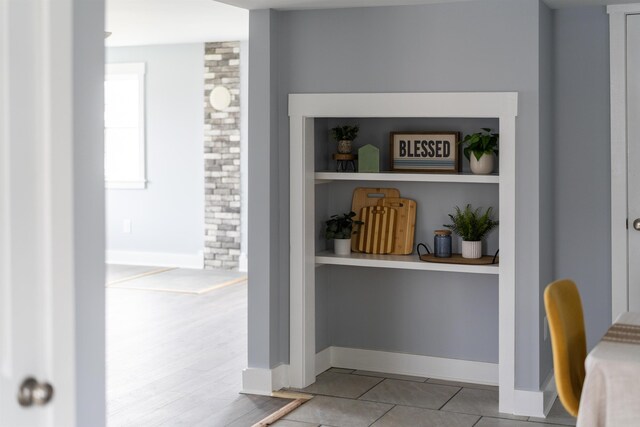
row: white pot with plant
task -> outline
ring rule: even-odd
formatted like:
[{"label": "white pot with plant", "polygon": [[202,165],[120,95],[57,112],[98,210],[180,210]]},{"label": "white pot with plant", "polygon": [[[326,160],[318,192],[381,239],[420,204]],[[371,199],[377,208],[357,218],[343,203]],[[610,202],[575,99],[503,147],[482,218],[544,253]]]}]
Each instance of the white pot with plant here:
[{"label": "white pot with plant", "polygon": [[354,226],[358,226],[364,222],[360,221],[354,221],[353,218],[357,215],[352,211],[341,215],[333,215],[326,221],[325,236],[326,240],[334,240],[334,251],[336,255],[350,255],[351,251],[351,236],[357,233],[357,230],[354,230]]},{"label": "white pot with plant", "polygon": [[475,174],[485,175],[493,172],[494,166],[494,155],[498,155],[498,149],[499,133],[491,133],[491,128],[482,128],[483,132],[466,135],[462,142],[464,146],[463,153],[470,163],[470,169]]},{"label": "white pot with plant", "polygon": [[337,141],[337,150],[339,154],[350,154],[352,151],[352,143],[355,139],[359,131],[359,125],[347,125],[343,126],[339,126],[331,129],[331,134],[333,138]]},{"label": "white pot with plant", "polygon": [[456,234],[462,238],[462,257],[472,259],[482,257],[482,241],[499,223],[492,218],[492,207],[490,207],[482,214],[482,208],[473,209],[468,203],[463,211],[456,205],[454,214],[449,214],[452,224],[443,225],[450,229]]}]

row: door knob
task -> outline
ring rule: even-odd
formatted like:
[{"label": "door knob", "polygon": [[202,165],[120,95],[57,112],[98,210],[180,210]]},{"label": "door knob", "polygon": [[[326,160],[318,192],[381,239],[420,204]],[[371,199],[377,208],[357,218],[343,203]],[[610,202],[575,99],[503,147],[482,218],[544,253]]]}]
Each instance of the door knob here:
[{"label": "door knob", "polygon": [[640,231],[640,218],[638,218],[633,221],[633,228],[638,231]]},{"label": "door knob", "polygon": [[19,389],[18,396],[18,401],[20,405],[26,407],[34,405],[42,406],[46,404],[51,400],[54,391],[52,386],[48,383],[39,383],[34,377],[27,377],[22,383]]}]

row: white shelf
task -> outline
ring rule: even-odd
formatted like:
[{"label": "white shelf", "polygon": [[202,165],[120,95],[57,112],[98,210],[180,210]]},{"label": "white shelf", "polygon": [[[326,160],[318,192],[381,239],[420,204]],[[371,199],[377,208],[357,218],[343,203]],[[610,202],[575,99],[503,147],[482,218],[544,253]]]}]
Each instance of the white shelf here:
[{"label": "white shelf", "polygon": [[387,268],[411,270],[436,271],[455,272],[481,274],[499,274],[499,269],[498,265],[469,265],[438,263],[425,262],[420,260],[416,254],[410,255],[380,255],[353,253],[349,256],[344,256],[336,255],[332,252],[325,251],[317,254],[315,258],[316,264],[338,265],[381,268]]},{"label": "white shelf", "polygon": [[425,182],[448,183],[466,183],[489,184],[499,184],[499,175],[449,174],[410,173],[383,172],[377,173],[328,172],[315,172],[315,178],[317,184],[333,181],[378,181],[401,182]]}]

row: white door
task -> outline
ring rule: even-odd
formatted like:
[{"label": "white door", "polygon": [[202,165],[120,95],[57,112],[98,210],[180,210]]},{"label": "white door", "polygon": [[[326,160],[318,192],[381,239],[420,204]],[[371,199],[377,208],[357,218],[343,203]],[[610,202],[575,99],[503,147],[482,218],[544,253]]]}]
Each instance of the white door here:
[{"label": "white door", "polygon": [[628,264],[629,268],[628,283],[628,310],[640,312],[640,230],[636,229],[640,227],[640,15],[627,15],[627,68],[626,72],[627,78],[627,139],[628,155],[627,170],[628,230]]},{"label": "white door", "polygon": [[[98,251],[85,250],[85,237],[79,233],[79,226],[87,221],[78,181],[86,177],[87,186],[93,185],[88,172],[79,168],[73,157],[80,154],[78,140],[83,131],[98,126],[97,131],[83,134],[99,137],[83,141],[101,147],[100,118],[79,123],[75,111],[103,102],[101,98],[79,102],[78,92],[83,89],[89,98],[92,92],[87,84],[86,73],[77,56],[83,49],[78,42],[83,34],[78,21],[87,16],[86,23],[102,36],[102,0],[0,0],[0,426],[20,427],[104,425],[104,373],[104,360],[91,354],[82,341],[88,332],[104,340],[103,322],[88,321],[79,299],[92,292],[99,297],[94,300],[86,299],[87,308],[94,309],[104,302],[95,291],[104,267],[98,267],[93,280],[78,265],[83,262],[102,266]],[[93,406],[94,418],[89,425],[81,407],[82,393],[90,389],[89,383],[96,383]],[[98,44],[98,56],[87,55],[87,61],[95,61],[100,68],[103,45]],[[87,46],[97,39],[95,35],[84,38]],[[92,379],[85,374],[92,370],[95,374]],[[96,194],[102,194],[99,181]],[[95,6],[99,12],[87,12]],[[95,223],[102,224],[100,215]]]}]

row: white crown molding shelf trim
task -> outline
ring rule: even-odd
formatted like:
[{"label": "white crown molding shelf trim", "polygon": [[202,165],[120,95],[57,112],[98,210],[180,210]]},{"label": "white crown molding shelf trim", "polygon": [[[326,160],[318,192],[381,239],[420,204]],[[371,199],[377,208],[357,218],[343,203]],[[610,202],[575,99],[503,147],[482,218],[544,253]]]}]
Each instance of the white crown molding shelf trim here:
[{"label": "white crown molding shelf trim", "polygon": [[[515,206],[516,119],[518,112],[518,94],[514,92],[441,92],[435,93],[357,93],[289,94],[290,153],[290,229],[289,380],[294,387],[303,388],[313,383],[316,375],[315,328],[315,274],[320,262],[341,263],[353,262],[324,255],[316,258],[316,228],[315,193],[317,184],[333,180],[364,178],[374,180],[380,179],[437,182],[453,182],[498,185],[501,259],[498,269],[477,271],[498,274],[499,298],[498,328],[499,344],[499,364],[485,370],[473,368],[468,372],[448,369],[446,364],[440,365],[438,360],[415,359],[408,355],[404,363],[416,364],[410,369],[429,369],[431,377],[467,377],[470,381],[499,383],[499,408],[501,412],[513,413],[515,409],[515,303],[516,215]],[[407,175],[343,175],[315,171],[315,119],[324,117],[357,117],[362,118],[399,117],[498,118],[501,141],[500,175],[480,178],[463,175],[441,177]],[[391,360],[382,354],[372,354],[368,365],[361,368],[391,372],[408,368]],[[334,348],[332,366],[338,366],[351,359]],[[386,267],[409,269],[419,264],[387,263]],[[473,365],[473,361],[457,361],[460,370]],[[369,260],[357,260],[358,265],[368,264]],[[385,261],[376,261],[380,267]]]},{"label": "white crown molding shelf trim", "polygon": [[191,254],[151,252],[125,251],[107,250],[105,255],[107,264],[138,265],[151,266],[202,269],[204,264],[204,258],[203,251]]}]

